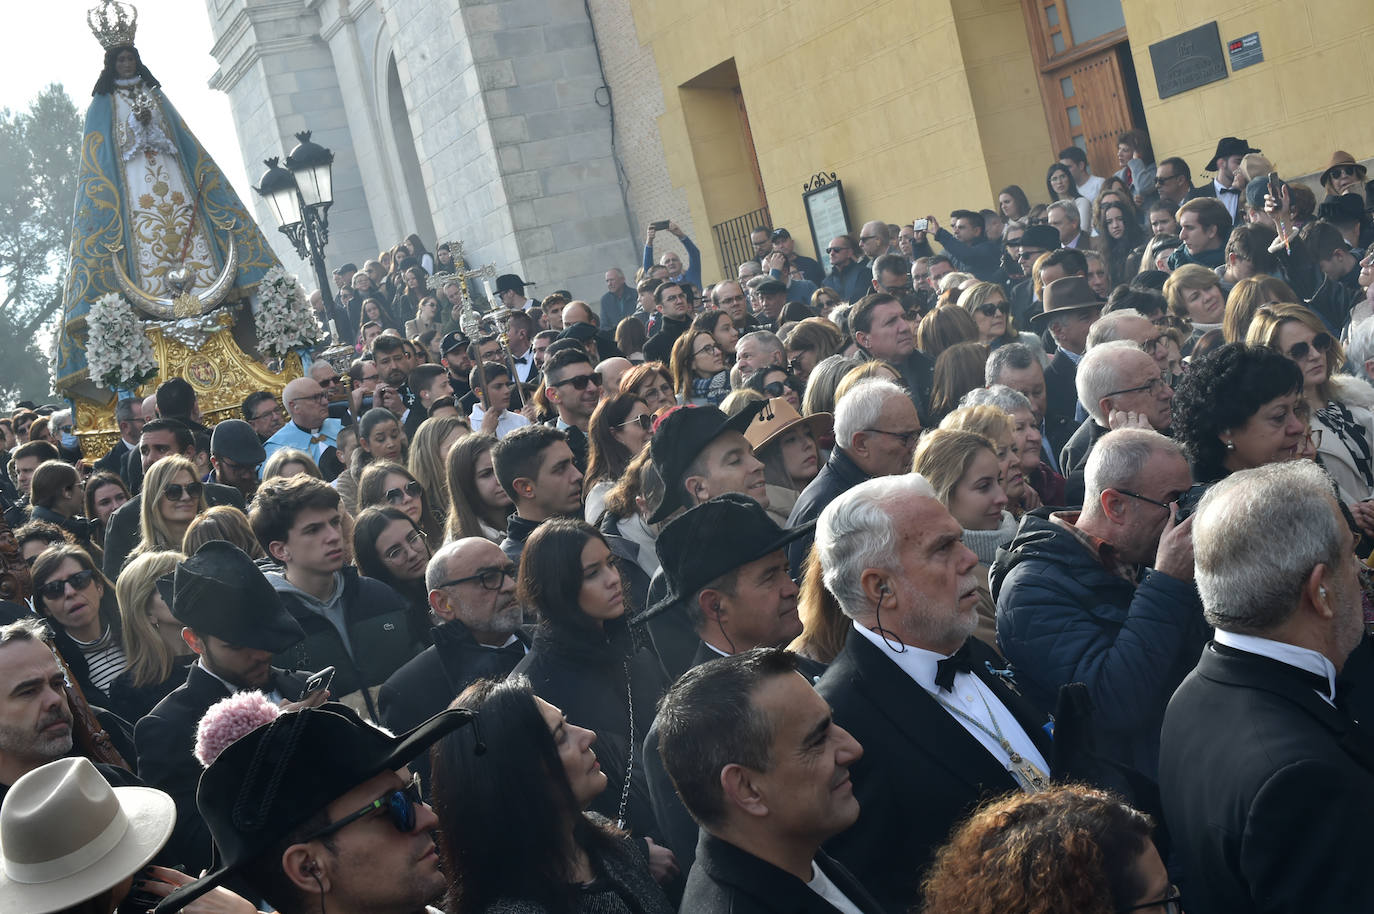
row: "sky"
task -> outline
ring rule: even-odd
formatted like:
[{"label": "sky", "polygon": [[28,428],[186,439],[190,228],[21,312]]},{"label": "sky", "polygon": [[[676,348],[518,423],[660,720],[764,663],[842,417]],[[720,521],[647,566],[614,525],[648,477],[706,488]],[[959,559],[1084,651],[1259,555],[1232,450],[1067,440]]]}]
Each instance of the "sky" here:
[{"label": "sky", "polygon": [[[227,96],[206,85],[219,66],[209,52],[213,42],[205,0],[134,0],[139,15],[136,41],[141,57],[192,130],[230,180],[240,196],[251,208],[252,191],[242,158]],[[97,0],[6,0],[2,17],[9,35],[18,37],[0,57],[0,109],[25,110],[36,95],[51,82],[63,84],[84,119],[92,88],[101,70],[103,50],[86,25],[86,12]],[[251,180],[254,184],[265,169],[259,165]]]}]

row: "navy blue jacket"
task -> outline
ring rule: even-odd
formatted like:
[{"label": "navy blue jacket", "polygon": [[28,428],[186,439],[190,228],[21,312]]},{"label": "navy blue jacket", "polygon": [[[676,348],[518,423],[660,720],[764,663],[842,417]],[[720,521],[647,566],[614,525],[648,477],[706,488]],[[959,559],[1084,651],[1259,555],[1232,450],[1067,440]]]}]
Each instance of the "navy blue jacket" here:
[{"label": "navy blue jacket", "polygon": [[[841,447],[836,446],[816,477],[803,490],[794,505],[786,524],[788,529],[816,520],[827,505],[845,491],[867,480],[868,476]],[[809,534],[794,541],[787,548],[790,572],[796,581],[801,579],[804,561],[809,553],[814,540],[814,534]]]},{"label": "navy blue jacket", "polygon": [[1160,731],[1169,697],[1195,665],[1210,634],[1194,584],[1151,570],[1137,586],[1111,573],[1072,533],[1051,521],[1043,508],[1024,517],[1013,543],[999,551],[990,573],[990,590],[997,604],[998,647],[1015,668],[1024,696],[1044,713],[1053,713],[1061,684],[1083,682],[1093,706],[1097,751],[1106,759],[1126,765],[1157,782]]}]

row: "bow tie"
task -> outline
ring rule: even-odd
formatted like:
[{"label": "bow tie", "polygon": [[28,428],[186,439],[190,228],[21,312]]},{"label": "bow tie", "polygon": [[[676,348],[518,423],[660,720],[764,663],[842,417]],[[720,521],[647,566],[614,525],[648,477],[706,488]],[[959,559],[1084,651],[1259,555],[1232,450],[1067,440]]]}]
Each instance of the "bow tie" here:
[{"label": "bow tie", "polygon": [[514,364],[523,365],[528,363],[528,356],[523,356],[521,357],[513,357]]},{"label": "bow tie", "polygon": [[952,691],[952,687],[955,676],[958,672],[972,672],[971,650],[967,641],[953,655],[938,661],[935,682],[940,689],[946,691]]},{"label": "bow tie", "polygon": [[327,437],[322,433],[311,436],[310,443],[313,444],[328,441]]},{"label": "bow tie", "polygon": [[1225,194],[1229,195],[1238,196],[1240,191],[1234,188],[1220,188],[1218,192],[1220,196],[1220,194]]}]

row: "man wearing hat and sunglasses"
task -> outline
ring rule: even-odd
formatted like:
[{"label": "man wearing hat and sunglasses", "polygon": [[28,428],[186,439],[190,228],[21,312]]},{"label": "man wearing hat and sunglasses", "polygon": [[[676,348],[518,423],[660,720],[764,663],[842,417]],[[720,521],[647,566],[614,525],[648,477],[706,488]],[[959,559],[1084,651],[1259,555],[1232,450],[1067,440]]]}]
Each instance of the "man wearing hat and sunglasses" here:
[{"label": "man wearing hat and sunglasses", "polygon": [[1215,177],[1211,183],[1198,188],[1189,196],[1196,197],[1214,197],[1224,204],[1234,225],[1237,219],[1238,209],[1246,180],[1240,169],[1241,161],[1245,155],[1260,152],[1258,148],[1251,147],[1246,140],[1234,137],[1223,137],[1219,141],[1209,166],[1203,170],[1215,171]]},{"label": "man wearing hat and sunglasses", "polygon": [[[173,575],[158,581],[158,591],[175,618],[184,625],[182,637],[199,658],[190,667],[186,682],[160,701],[134,728],[140,779],[169,793],[176,802],[180,819],[171,841],[172,857],[196,871],[210,864],[210,848],[204,822],[195,810],[195,792],[201,769],[193,754],[197,722],[209,707],[225,697],[246,689],[260,689],[276,702],[301,701],[306,677],[270,666],[271,657],[302,641],[305,633],[288,612],[266,577],[243,551],[226,542],[218,540],[207,542],[192,556],[178,564]],[[307,706],[320,704],[328,694],[323,689],[303,699]]]},{"label": "man wearing hat and sunglasses", "polygon": [[[446,710],[410,731],[395,737],[363,721],[346,705],[331,704],[286,712],[232,740],[215,756],[203,740],[198,752],[209,759],[196,793],[198,810],[214,840],[220,866],[209,874],[172,892],[154,909],[161,914],[180,910],[229,878],[237,879],[282,914],[351,914],[421,914],[446,888],[432,836],[438,820],[406,766],[444,736],[476,718],[472,711]],[[217,708],[202,725],[206,733],[225,727]]]},{"label": "man wearing hat and sunglasses", "polygon": [[[781,528],[755,499],[730,491],[699,504],[670,521],[661,532],[656,544],[667,592],[643,614],[647,617],[679,607],[693,626],[699,641],[689,667],[760,647],[782,648],[802,633],[803,626],[798,613],[798,587],[790,577],[785,547],[813,530],[814,522],[790,529]],[[644,755],[653,806],[667,843],[684,870],[690,866],[697,841],[697,828],[674,791],[657,751],[657,729],[650,729]],[[811,681],[824,672],[824,665],[798,657],[799,670]]]}]

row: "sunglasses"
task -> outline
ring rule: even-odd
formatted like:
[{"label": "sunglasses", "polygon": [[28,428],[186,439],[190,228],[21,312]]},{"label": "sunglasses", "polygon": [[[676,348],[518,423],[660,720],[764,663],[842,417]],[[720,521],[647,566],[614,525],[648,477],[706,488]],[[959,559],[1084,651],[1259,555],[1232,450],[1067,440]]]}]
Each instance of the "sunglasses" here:
[{"label": "sunglasses", "polygon": [[1290,360],[1297,362],[1304,361],[1314,351],[1323,354],[1327,353],[1331,347],[1333,341],[1331,336],[1324,331],[1315,335],[1310,344],[1306,342],[1300,342],[1294,345],[1287,353]]},{"label": "sunglasses", "polygon": [[617,428],[623,428],[633,425],[637,425],[642,430],[646,432],[650,431],[652,427],[652,416],[646,412],[638,416],[621,423],[615,426]]},{"label": "sunglasses", "polygon": [[421,484],[412,480],[404,486],[387,490],[384,494],[384,498],[389,504],[394,505],[400,504],[408,497],[420,497],[423,490]]},{"label": "sunglasses", "polygon": [[94,579],[95,571],[87,569],[76,573],[64,579],[50,581],[45,583],[37,588],[38,593],[46,599],[56,599],[62,597],[68,583],[76,593],[88,588]]},{"label": "sunglasses", "polygon": [[1000,313],[1005,313],[1007,309],[1006,302],[1001,303],[985,303],[980,305],[975,309],[977,314],[990,318],[995,316]]},{"label": "sunglasses", "polygon": [[824,250],[828,253],[832,254],[840,252],[848,251],[850,249],[847,247],[828,247]]},{"label": "sunglasses", "polygon": [[577,391],[583,391],[588,387],[589,383],[594,384],[599,388],[602,384],[602,374],[599,372],[593,372],[586,375],[581,375],[558,382],[552,386],[558,387],[570,385]]},{"label": "sunglasses", "polygon": [[1330,177],[1334,179],[1348,177],[1353,177],[1358,176],[1359,172],[1354,166],[1339,166],[1331,170]]},{"label": "sunglasses", "polygon": [[203,484],[199,482],[194,482],[186,485],[176,484],[170,484],[165,487],[163,494],[168,501],[181,501],[185,496],[193,500],[199,499],[203,491]]},{"label": "sunglasses", "polygon": [[775,381],[764,385],[763,392],[770,398],[775,398],[784,397],[789,389],[801,394],[797,385],[787,381]]},{"label": "sunglasses", "polygon": [[335,833],[345,827],[380,810],[385,812],[391,823],[401,834],[409,834],[414,831],[417,819],[415,807],[425,802],[420,790],[419,776],[415,775],[406,787],[393,791],[373,801],[366,806],[304,837],[302,841],[316,840]]}]

